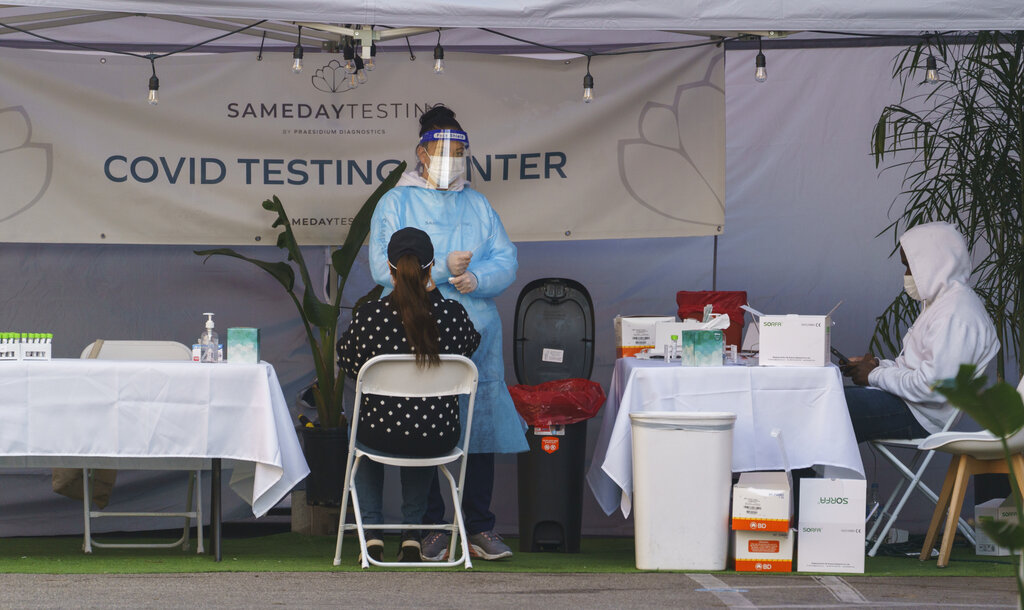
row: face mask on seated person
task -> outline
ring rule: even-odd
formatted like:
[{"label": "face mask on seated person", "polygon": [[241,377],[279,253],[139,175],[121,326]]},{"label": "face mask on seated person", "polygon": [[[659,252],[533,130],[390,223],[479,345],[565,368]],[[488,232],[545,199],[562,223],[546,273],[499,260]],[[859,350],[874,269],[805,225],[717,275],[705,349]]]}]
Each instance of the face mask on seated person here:
[{"label": "face mask on seated person", "polygon": [[920,295],[914,279],[912,275],[904,275],[904,289],[908,296],[916,301],[923,301]]}]

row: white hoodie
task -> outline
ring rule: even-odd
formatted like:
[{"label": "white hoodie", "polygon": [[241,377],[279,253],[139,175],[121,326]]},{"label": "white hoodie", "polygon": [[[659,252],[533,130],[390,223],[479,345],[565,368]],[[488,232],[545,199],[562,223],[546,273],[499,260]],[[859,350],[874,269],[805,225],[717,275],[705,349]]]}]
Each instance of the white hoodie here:
[{"label": "white hoodie", "polygon": [[904,336],[902,353],[894,360],[881,360],[879,366],[868,375],[869,384],[887,391],[903,399],[919,423],[930,433],[939,432],[955,410],[942,395],[932,391],[931,386],[940,380],[955,377],[961,364],[973,363],[982,371],[996,355],[1000,347],[994,326],[980,299],[967,284],[971,271],[971,263],[964,240],[954,227],[944,222],[934,222],[913,227],[902,236],[900,241],[920,296],[924,302],[924,309]]}]

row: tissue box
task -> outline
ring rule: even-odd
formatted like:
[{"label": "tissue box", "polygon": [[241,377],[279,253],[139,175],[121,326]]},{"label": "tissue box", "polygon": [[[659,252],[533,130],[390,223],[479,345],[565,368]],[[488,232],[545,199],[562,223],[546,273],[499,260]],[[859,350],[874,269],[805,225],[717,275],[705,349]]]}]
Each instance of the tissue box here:
[{"label": "tissue box", "polygon": [[803,478],[800,482],[800,499],[797,565],[798,571],[853,573],[863,573],[865,552],[864,509],[866,501],[866,484],[865,480]]},{"label": "tissue box", "polygon": [[793,542],[794,537],[790,530],[782,532],[766,531],[735,531],[735,571],[740,572],[792,572]]},{"label": "tissue box", "polygon": [[229,363],[247,363],[254,364],[260,362],[260,332],[258,328],[236,327],[227,329],[227,359]]},{"label": "tissue box", "polygon": [[830,316],[811,316],[790,314],[781,316],[769,315],[761,316],[759,326],[759,363],[763,366],[824,366],[830,362],[830,338],[831,320]]},{"label": "tissue box", "polygon": [[732,517],[731,526],[734,530],[789,532],[791,499],[788,478],[786,472],[743,472],[733,489]]},{"label": "tissue box", "polygon": [[724,335],[722,330],[686,330],[681,332],[682,352],[682,366],[723,366]]},{"label": "tissue box", "polygon": [[674,316],[616,316],[614,320],[616,339],[616,354],[617,358],[632,357],[643,350],[655,348],[655,330],[657,322],[671,322],[675,320]]},{"label": "tissue box", "polygon": [[1016,523],[1018,519],[1017,511],[1012,498],[1004,500],[996,498],[975,506],[975,516],[976,554],[990,556],[1011,556],[1010,550],[999,546],[981,529],[980,524],[986,521],[1003,521]]}]

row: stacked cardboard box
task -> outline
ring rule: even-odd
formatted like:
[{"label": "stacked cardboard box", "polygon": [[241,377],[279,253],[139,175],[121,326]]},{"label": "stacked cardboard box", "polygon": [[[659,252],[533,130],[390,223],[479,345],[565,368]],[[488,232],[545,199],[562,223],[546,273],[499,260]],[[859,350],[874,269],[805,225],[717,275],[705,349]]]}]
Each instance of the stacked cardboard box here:
[{"label": "stacked cardboard box", "polygon": [[865,480],[843,479],[823,479],[807,478],[800,481],[799,546],[797,557],[798,571],[823,572],[863,573],[865,540],[864,521],[866,498],[866,484]]},{"label": "stacked cardboard box", "polygon": [[793,535],[790,529],[792,499],[787,474],[783,472],[748,472],[741,475],[733,490],[732,526],[735,538],[735,570],[740,571],[775,572],[792,572]]}]

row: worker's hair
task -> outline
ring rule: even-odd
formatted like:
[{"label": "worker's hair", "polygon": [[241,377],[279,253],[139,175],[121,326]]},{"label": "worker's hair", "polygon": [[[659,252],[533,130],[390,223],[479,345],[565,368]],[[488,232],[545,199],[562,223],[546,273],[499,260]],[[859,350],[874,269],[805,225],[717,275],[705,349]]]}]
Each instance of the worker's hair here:
[{"label": "worker's hair", "polygon": [[430,277],[430,268],[422,269],[415,255],[410,253],[401,256],[393,270],[395,289],[390,295],[392,304],[399,312],[409,345],[415,356],[417,365],[421,367],[439,366],[440,336],[437,322],[431,314],[432,304],[425,286]]},{"label": "worker's hair", "polygon": [[421,137],[428,131],[438,129],[455,129],[461,131],[465,131],[455,118],[455,113],[449,108],[443,105],[436,105],[419,117],[420,127],[419,137]]}]

